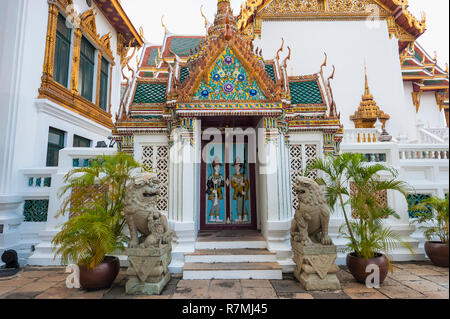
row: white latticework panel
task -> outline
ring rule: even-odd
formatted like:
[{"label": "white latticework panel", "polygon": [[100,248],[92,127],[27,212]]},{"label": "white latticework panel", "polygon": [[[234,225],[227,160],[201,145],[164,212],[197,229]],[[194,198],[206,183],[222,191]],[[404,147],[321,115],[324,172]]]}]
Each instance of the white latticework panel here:
[{"label": "white latticework panel", "polygon": [[302,145],[291,145],[290,148],[290,167],[292,191],[292,199],[293,209],[297,209],[298,204],[298,200],[297,196],[294,191],[294,188],[295,182],[298,177],[303,175],[303,168],[302,149]]},{"label": "white latticework panel", "polygon": [[153,168],[153,146],[144,146],[142,150],[142,163],[145,169],[148,170],[152,170]]},{"label": "white latticework panel", "polygon": [[[305,169],[306,168],[316,159],[318,155],[317,150],[317,145],[306,145],[305,147],[306,165]],[[316,172],[315,170],[308,173],[307,177],[314,179],[317,179],[318,175],[317,170]]]},{"label": "white latticework panel", "polygon": [[162,211],[168,211],[168,177],[169,155],[169,148],[166,146],[158,146],[157,149],[157,172],[158,178],[160,182],[160,195],[158,203],[158,209]]}]

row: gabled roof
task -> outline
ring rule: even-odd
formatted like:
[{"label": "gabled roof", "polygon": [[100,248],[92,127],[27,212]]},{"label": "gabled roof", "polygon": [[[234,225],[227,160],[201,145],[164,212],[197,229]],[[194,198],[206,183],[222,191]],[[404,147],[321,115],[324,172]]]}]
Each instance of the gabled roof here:
[{"label": "gabled roof", "polygon": [[103,0],[94,0],[97,6],[113,27],[121,34],[123,38],[123,42],[122,44],[127,46],[131,40],[131,45],[140,47],[143,46],[144,42],[140,34],[138,33],[122,7],[119,1],[115,0],[111,0],[107,1]]},{"label": "gabled roof", "polygon": [[437,57],[431,57],[418,42],[415,43],[407,47],[402,51],[400,56],[403,80],[406,81],[413,81],[413,86],[415,91],[432,91],[449,90],[449,85],[448,70],[444,70],[437,65]]},{"label": "gabled roof", "polygon": [[133,100],[133,104],[158,104],[165,103],[166,101],[167,82],[153,81],[155,82],[138,82],[136,88]]},{"label": "gabled roof", "polygon": [[289,82],[289,86],[291,98],[291,104],[295,106],[301,105],[314,106],[326,106],[324,97],[321,89],[320,84],[318,79],[314,80],[300,80],[302,81],[290,80]]}]

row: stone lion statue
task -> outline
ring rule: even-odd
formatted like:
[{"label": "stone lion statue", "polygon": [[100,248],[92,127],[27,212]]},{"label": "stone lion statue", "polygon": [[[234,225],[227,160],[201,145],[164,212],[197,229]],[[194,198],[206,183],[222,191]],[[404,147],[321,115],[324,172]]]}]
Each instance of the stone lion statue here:
[{"label": "stone lion statue", "polygon": [[323,245],[333,245],[332,241],[328,234],[328,228],[330,217],[330,211],[318,184],[312,179],[305,177],[298,177],[294,186],[294,190],[298,197],[299,203],[298,207],[291,225],[291,241],[300,242],[306,245],[314,243],[319,243]]},{"label": "stone lion statue", "polygon": [[[159,180],[156,174],[145,172],[137,174],[127,186],[124,211],[127,223],[129,227],[131,239],[130,244],[130,248],[139,248],[159,247],[162,245],[171,243],[173,232],[169,230],[167,218],[157,208],[157,201],[160,193],[159,186]],[[138,231],[143,235],[140,239],[138,236]]]}]

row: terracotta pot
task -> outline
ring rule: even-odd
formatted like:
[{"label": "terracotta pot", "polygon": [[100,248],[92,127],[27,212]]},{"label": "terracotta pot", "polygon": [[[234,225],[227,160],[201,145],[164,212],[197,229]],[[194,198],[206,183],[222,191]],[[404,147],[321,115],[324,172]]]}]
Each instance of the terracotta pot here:
[{"label": "terracotta pot", "polygon": [[430,259],[433,264],[440,267],[449,267],[449,244],[443,244],[442,242],[428,241],[427,241],[424,246],[426,254]]},{"label": "terracotta pot", "polygon": [[350,272],[357,281],[364,284],[366,283],[366,278],[374,271],[366,272],[367,266],[373,264],[378,266],[380,270],[380,284],[383,283],[387,276],[389,268],[388,260],[385,255],[380,254],[375,258],[367,259],[360,257],[358,257],[355,253],[347,254],[346,264],[347,262],[347,267]]},{"label": "terracotta pot", "polygon": [[120,263],[117,257],[106,256],[103,263],[91,270],[88,270],[85,266],[80,266],[80,284],[83,289],[88,290],[95,290],[106,289],[111,287],[118,274],[120,270]]}]

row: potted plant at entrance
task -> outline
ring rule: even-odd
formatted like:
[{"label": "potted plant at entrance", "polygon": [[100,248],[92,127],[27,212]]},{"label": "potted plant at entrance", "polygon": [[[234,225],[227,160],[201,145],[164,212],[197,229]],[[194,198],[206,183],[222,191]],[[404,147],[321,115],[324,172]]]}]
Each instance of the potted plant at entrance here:
[{"label": "potted plant at entrance", "polygon": [[[431,197],[424,200],[419,204],[411,208],[411,210],[417,210],[420,212],[415,213],[416,218],[415,218],[412,223],[423,224],[418,228],[424,231],[424,234],[428,241],[424,244],[425,252],[433,264],[440,267],[449,267],[449,198],[442,199],[435,197]],[[431,226],[423,225],[424,223],[431,223]]]},{"label": "potted plant at entrance", "polygon": [[140,166],[130,155],[122,153],[110,156],[100,156],[90,161],[89,167],[79,168],[70,171],[64,178],[65,185],[60,192],[60,196],[68,194],[57,216],[69,214],[69,220],[63,224],[61,230],[54,238],[52,242],[54,246],[55,256],[60,255],[63,263],[67,264],[70,262],[78,264],[80,271],[80,283],[83,289],[103,289],[111,286],[118,274],[120,267],[118,258],[109,255],[124,249],[127,237],[123,235],[123,229],[125,225],[125,219],[123,215],[124,200],[126,191],[126,185],[132,170]]},{"label": "potted plant at entrance", "polygon": [[[399,218],[395,211],[382,205],[377,198],[376,194],[386,190],[398,191],[405,195],[406,191],[404,183],[396,180],[397,174],[393,169],[381,164],[371,165],[366,165],[363,154],[346,153],[336,157],[328,157],[324,160],[318,159],[309,166],[309,170],[314,169],[324,172],[324,178],[317,180],[319,184],[326,186],[326,193],[330,207],[334,208],[338,200],[344,215],[345,223],[340,229],[340,233],[348,240],[347,247],[342,250],[349,252],[346,259],[348,269],[358,282],[365,283],[367,276],[371,274],[372,270],[366,271],[368,265],[377,265],[380,271],[380,284],[384,281],[391,266],[387,254],[399,245],[405,246],[413,253],[410,245],[402,241],[400,237],[389,228],[383,225],[383,220],[390,217]],[[347,204],[351,204],[354,219],[349,219],[346,209]],[[347,186],[352,181],[355,191],[351,197]],[[390,175],[388,180],[382,180],[379,173],[383,171]],[[345,196],[350,197],[347,201],[343,200]]]}]

